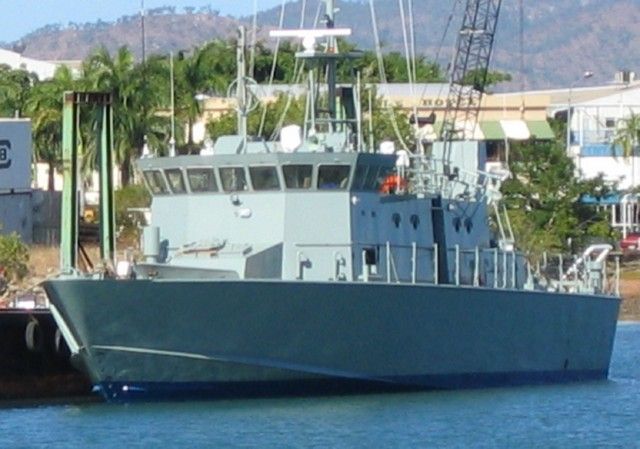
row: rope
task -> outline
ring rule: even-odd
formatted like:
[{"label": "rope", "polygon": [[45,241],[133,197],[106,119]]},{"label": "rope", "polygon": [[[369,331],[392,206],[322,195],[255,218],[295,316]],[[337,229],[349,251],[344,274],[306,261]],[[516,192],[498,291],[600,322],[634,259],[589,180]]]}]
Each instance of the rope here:
[{"label": "rope", "polygon": [[258,0],[254,0],[253,5],[252,35],[249,68],[249,77],[254,79],[255,61],[255,57],[257,37],[257,24],[258,4]]},{"label": "rope", "polygon": [[519,0],[519,45],[520,57],[519,64],[520,62],[521,90],[522,93],[521,98],[521,118],[524,119],[525,103],[525,97],[524,93],[526,85],[526,82],[524,70],[524,9],[523,0]]},{"label": "rope", "polygon": [[[369,0],[370,11],[372,23],[378,67],[383,88],[386,90],[387,96],[389,96],[388,86],[382,53],[377,24],[377,20],[373,0]],[[395,134],[405,151],[409,151],[408,147],[400,133],[393,109],[385,102],[385,109],[389,117]]]},{"label": "rope", "polygon": [[413,75],[414,83],[417,83],[417,63],[416,52],[415,29],[414,21],[413,4],[413,0],[408,0],[409,16],[410,21],[409,22],[410,37],[411,53],[411,59],[413,62]]},{"label": "rope", "polygon": [[[275,76],[275,70],[276,70],[280,44],[280,37],[276,37],[276,45],[274,51],[274,56],[271,69],[268,86],[271,87],[273,84],[273,80]],[[266,106],[263,101],[261,119],[258,131],[258,135],[261,135],[263,131],[266,118],[266,114],[267,110]],[[282,0],[280,11],[280,13],[278,29],[283,29],[284,17],[285,10],[286,4],[286,0]]]},{"label": "rope", "polygon": [[[437,63],[440,58],[440,54],[444,45],[444,42],[449,31],[450,26],[455,15],[456,10],[458,6],[461,2],[461,0],[457,0],[453,3],[451,12],[448,18],[439,43],[434,60],[434,63]],[[425,83],[420,99],[422,101],[425,97],[427,87]],[[438,92],[438,98],[442,93],[443,85],[441,86]]]},{"label": "rope", "polygon": [[413,73],[410,52],[408,39],[407,32],[406,17],[404,9],[404,0],[398,0],[399,7],[401,19],[401,23],[404,49],[405,53],[405,59],[407,70],[408,81],[410,86],[410,93],[413,98],[413,89],[414,86],[413,81]]},{"label": "rope", "polygon": [[[280,132],[283,124],[294,97],[290,88],[287,92],[287,102],[269,139],[270,141],[274,141]],[[300,63],[300,60],[296,57],[291,84],[299,84],[304,70],[304,62]],[[299,26],[300,30],[304,28],[306,12],[307,2],[306,0],[302,0],[300,21]],[[319,20],[322,3],[319,1],[312,29],[316,28]],[[301,45],[299,41],[297,48],[300,49]]]}]

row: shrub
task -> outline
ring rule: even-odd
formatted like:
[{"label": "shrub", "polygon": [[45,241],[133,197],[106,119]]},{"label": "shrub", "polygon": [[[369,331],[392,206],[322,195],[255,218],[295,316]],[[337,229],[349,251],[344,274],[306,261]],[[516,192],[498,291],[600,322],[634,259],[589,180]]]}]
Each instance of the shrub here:
[{"label": "shrub", "polygon": [[4,277],[9,282],[22,280],[28,273],[28,268],[29,254],[27,246],[21,240],[17,233],[5,235],[0,235],[0,277]]},{"label": "shrub", "polygon": [[151,201],[150,194],[144,186],[132,184],[116,191],[115,194],[115,213],[116,225],[119,231],[119,239],[136,241],[138,237],[140,227],[146,225],[143,214],[139,211],[131,211],[131,209],[143,209],[149,207]]}]

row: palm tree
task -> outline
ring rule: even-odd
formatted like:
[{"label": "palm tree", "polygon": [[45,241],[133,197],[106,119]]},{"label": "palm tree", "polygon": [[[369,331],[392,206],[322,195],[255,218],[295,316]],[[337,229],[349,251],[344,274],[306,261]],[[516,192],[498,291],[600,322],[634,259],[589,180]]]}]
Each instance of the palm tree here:
[{"label": "palm tree", "polygon": [[38,81],[38,76],[23,69],[15,70],[6,65],[0,65],[0,113],[4,116],[22,117],[30,91]]},{"label": "palm tree", "polygon": [[167,132],[166,118],[157,115],[157,111],[167,104],[168,87],[168,78],[165,65],[160,58],[151,58],[144,64],[136,65],[131,50],[122,46],[113,57],[109,53],[105,48],[98,49],[83,65],[91,89],[113,93],[114,142],[115,160],[120,169],[122,186],[126,186],[131,182],[133,160],[140,156],[146,140],[154,148],[166,140]]},{"label": "palm tree", "polygon": [[179,57],[176,67],[176,103],[179,116],[186,121],[188,130],[186,146],[190,152],[194,145],[193,130],[193,125],[202,112],[198,96],[205,93],[212,93],[223,94],[235,75],[236,67],[235,53],[231,51],[228,43],[220,40],[215,40],[200,48],[195,49],[192,55],[187,57]]},{"label": "palm tree", "polygon": [[622,153],[623,157],[628,158],[633,156],[635,152],[634,150],[640,143],[640,115],[630,110],[630,114],[627,118],[621,119],[618,123],[618,127],[616,130],[613,142],[614,148],[618,146],[622,147]]},{"label": "palm tree", "polygon": [[62,154],[62,120],[63,92],[75,89],[77,84],[70,69],[64,65],[56,70],[53,79],[35,84],[31,91],[29,97],[25,102],[25,112],[32,120],[33,141],[36,160],[46,162],[49,168],[48,183],[48,190],[52,191],[54,187],[54,181],[55,169],[60,165]]}]

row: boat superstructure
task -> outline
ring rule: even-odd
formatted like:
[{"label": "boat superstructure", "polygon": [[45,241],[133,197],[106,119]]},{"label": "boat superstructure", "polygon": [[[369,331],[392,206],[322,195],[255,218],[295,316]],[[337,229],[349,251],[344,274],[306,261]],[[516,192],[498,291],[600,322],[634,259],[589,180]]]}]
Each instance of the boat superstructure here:
[{"label": "boat superstructure", "polygon": [[[500,219],[500,177],[483,172],[483,143],[474,141],[436,142],[416,152],[363,150],[359,135],[358,90],[354,86],[329,87],[329,106],[322,115],[316,114],[302,127],[287,127],[278,142],[255,141],[242,134],[218,139],[211,154],[142,158],[137,165],[153,198],[150,225],[144,229],[143,259],[114,276],[70,276],[45,282],[54,313],[68,343],[106,399],[116,401],[162,397],[210,397],[405,388],[458,388],[607,378],[619,304],[605,269],[608,247],[593,248],[555,280],[540,278],[515,247],[507,222]],[[314,59],[320,66],[331,68],[336,54],[332,51]],[[331,38],[345,31],[330,28],[313,36]],[[316,52],[311,44],[301,55],[311,60]],[[490,210],[497,216],[495,229],[490,228]],[[240,76],[238,92],[245,90]]]}]

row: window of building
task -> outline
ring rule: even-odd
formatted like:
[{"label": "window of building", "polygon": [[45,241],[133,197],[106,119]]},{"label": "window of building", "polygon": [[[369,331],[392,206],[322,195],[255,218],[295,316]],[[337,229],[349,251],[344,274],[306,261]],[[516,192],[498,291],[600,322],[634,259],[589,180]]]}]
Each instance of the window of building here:
[{"label": "window of building", "polygon": [[144,175],[147,185],[149,189],[153,195],[160,195],[169,193],[169,191],[163,176],[160,170],[148,170],[144,171]]},{"label": "window of building", "polygon": [[284,165],[282,166],[285,183],[287,189],[307,189],[311,188],[312,182],[312,177],[313,165]]},{"label": "window of building", "polygon": [[280,190],[280,184],[276,167],[272,166],[258,166],[256,167],[250,167],[249,170],[252,185],[254,190],[258,191],[273,190]]},{"label": "window of building", "polygon": [[487,161],[492,162],[502,162],[506,161],[506,149],[504,141],[497,141],[486,141],[486,149]]},{"label": "window of building", "polygon": [[191,191],[195,193],[206,192],[217,192],[218,188],[213,169],[211,168],[192,168],[187,170],[187,177]]},{"label": "window of building", "polygon": [[348,185],[351,165],[320,165],[318,171],[318,188],[323,190],[332,189],[346,189]]},{"label": "window of building", "polygon": [[165,174],[169,184],[171,191],[175,194],[183,194],[187,192],[186,187],[181,169],[166,169]]},{"label": "window of building", "polygon": [[222,185],[223,190],[226,192],[243,191],[248,190],[248,186],[246,178],[245,171],[243,167],[224,167],[219,169],[220,178]]}]

